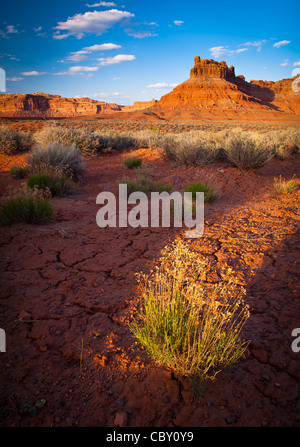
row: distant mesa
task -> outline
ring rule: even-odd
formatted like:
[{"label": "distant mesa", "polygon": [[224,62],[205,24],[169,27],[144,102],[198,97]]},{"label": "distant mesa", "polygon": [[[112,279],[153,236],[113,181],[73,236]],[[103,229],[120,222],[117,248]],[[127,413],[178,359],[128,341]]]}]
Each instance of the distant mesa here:
[{"label": "distant mesa", "polygon": [[109,115],[113,118],[152,119],[205,119],[236,118],[259,119],[299,119],[300,111],[300,94],[292,90],[292,83],[295,78],[285,79],[276,82],[272,81],[253,80],[246,82],[244,75],[235,75],[235,69],[232,65],[228,67],[225,61],[218,62],[212,59],[202,59],[196,55],[194,62],[194,66],[190,71],[190,78],[178,85],[169,93],[163,96],[158,101],[154,99],[150,101],[137,101],[131,106],[123,106],[113,103],[108,103],[87,98],[65,98],[60,96],[41,93],[23,94],[0,94],[0,117],[68,117]]}]

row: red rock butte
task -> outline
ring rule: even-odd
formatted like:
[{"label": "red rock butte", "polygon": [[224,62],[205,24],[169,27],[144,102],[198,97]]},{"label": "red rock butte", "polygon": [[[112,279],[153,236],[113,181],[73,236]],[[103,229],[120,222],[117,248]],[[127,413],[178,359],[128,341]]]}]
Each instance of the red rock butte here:
[{"label": "red rock butte", "polygon": [[1,94],[0,99],[0,117],[67,117],[108,115],[112,118],[133,119],[169,119],[173,120],[196,119],[218,119],[289,120],[298,121],[300,116],[300,93],[292,90],[292,85],[296,77],[282,80],[276,82],[272,81],[252,80],[248,83],[243,75],[236,76],[234,66],[228,67],[225,61],[218,62],[211,59],[202,59],[196,55],[194,67],[190,71],[190,78],[176,87],[158,101],[154,100],[142,102],[136,101],[133,106],[123,106],[112,103],[107,103],[86,98],[65,98],[60,96],[41,93],[23,94]]},{"label": "red rock butte", "polygon": [[299,119],[300,111],[300,94],[293,91],[292,85],[294,78],[281,80],[277,82],[269,81],[245,81],[245,77],[241,75],[236,76],[234,66],[228,67],[225,61],[217,62],[211,59],[202,59],[196,55],[194,67],[190,70],[190,78],[176,87],[173,91],[163,96],[151,110],[166,118],[179,117],[186,117],[195,118],[220,116],[227,117],[268,118],[289,118]]}]

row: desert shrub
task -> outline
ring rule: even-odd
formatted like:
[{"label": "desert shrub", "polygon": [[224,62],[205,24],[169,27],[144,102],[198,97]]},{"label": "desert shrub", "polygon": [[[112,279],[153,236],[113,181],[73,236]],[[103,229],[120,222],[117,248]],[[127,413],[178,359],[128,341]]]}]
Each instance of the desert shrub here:
[{"label": "desert shrub", "polygon": [[12,155],[30,150],[33,144],[32,134],[29,132],[17,132],[8,127],[0,127],[0,154]]},{"label": "desert shrub", "polygon": [[79,130],[71,128],[66,128],[55,126],[50,126],[44,128],[35,134],[35,139],[41,146],[46,147],[50,144],[55,143],[60,143],[61,145],[68,146],[76,145],[85,156],[95,156],[109,146],[109,138],[106,136],[99,133],[90,132],[86,130]]},{"label": "desert shrub", "polygon": [[245,133],[240,134],[236,132],[232,134],[226,139],[225,144],[225,152],[228,159],[236,166],[241,169],[255,169],[261,167],[273,157],[273,152],[271,148],[260,142],[252,136]]},{"label": "desert shrub", "polygon": [[211,202],[217,199],[218,197],[217,193],[216,193],[212,187],[203,183],[199,182],[194,184],[190,184],[186,187],[184,191],[187,192],[191,192],[192,194],[192,199],[195,200],[196,198],[196,192],[203,192],[204,194],[204,202]]},{"label": "desert shrub", "polygon": [[22,222],[35,224],[48,222],[53,216],[53,209],[51,204],[45,199],[40,198],[36,199],[30,198],[19,197],[2,204],[0,211],[0,225],[9,225],[18,222]]},{"label": "desert shrub", "polygon": [[294,179],[286,180],[280,175],[278,178],[274,178],[274,188],[276,193],[279,194],[289,194],[296,190],[296,184]]},{"label": "desert shrub", "polygon": [[193,165],[204,166],[215,162],[218,158],[220,150],[218,142],[211,139],[205,138],[204,133],[192,133],[186,134],[177,135],[172,137],[168,136],[160,140],[160,145],[166,158],[182,165]]},{"label": "desert shrub", "polygon": [[130,157],[126,159],[125,159],[124,163],[127,168],[132,169],[136,169],[140,167],[142,163],[142,159],[135,157]]},{"label": "desert shrub", "polygon": [[38,173],[48,172],[49,173],[54,173],[66,176],[74,181],[79,181],[81,178],[84,171],[84,163],[78,147],[74,146],[64,146],[59,143],[51,143],[45,148],[41,147],[35,148],[28,157],[28,163],[32,171]]},{"label": "desert shrub", "polygon": [[141,148],[139,147],[150,148],[156,148],[160,146],[164,136],[161,135],[158,129],[154,128],[151,130],[147,130],[139,131],[134,134],[135,142],[135,146]]},{"label": "desert shrub", "polygon": [[107,147],[113,149],[122,149],[131,147],[135,147],[136,140],[134,135],[130,132],[123,132],[119,133],[115,132],[107,132],[100,135],[104,136],[107,140],[108,144]]},{"label": "desert shrub", "polygon": [[151,178],[148,175],[142,174],[138,176],[133,180],[122,180],[121,183],[127,185],[127,193],[130,194],[133,192],[143,192],[146,194],[148,194],[152,192],[158,192],[160,193],[164,191],[169,192],[171,191],[172,187],[172,185],[166,185],[160,182],[153,182]]},{"label": "desert shrub", "polygon": [[272,149],[276,158],[283,160],[289,158],[292,154],[300,151],[300,130],[292,128],[291,129],[269,132],[265,134],[265,138],[267,141],[267,143]]},{"label": "desert shrub", "polygon": [[10,169],[10,174],[11,174],[13,178],[20,179],[21,179],[27,176],[28,174],[28,169],[20,166],[12,166]]},{"label": "desert shrub", "polygon": [[37,174],[30,177],[27,182],[28,187],[32,189],[36,188],[45,191],[49,190],[52,196],[58,195],[59,196],[65,196],[73,192],[73,186],[69,179],[66,176],[52,175],[45,173],[40,173],[42,174]]},{"label": "desert shrub", "polygon": [[131,330],[141,344],[158,364],[171,369],[180,376],[198,376],[203,380],[213,377],[224,368],[237,362],[243,355],[248,343],[240,341],[240,336],[243,326],[249,315],[248,306],[244,304],[242,298],[245,292],[242,288],[238,290],[233,279],[212,285],[200,280],[205,272],[207,267],[206,263],[182,241],[177,241],[162,251],[158,269],[149,275],[137,274],[142,298],[139,315],[130,325]]},{"label": "desert shrub", "polygon": [[45,199],[51,198],[51,190],[47,187],[44,189],[39,189],[36,185],[32,188],[28,187],[27,182],[25,182],[20,185],[16,186],[12,185],[9,185],[4,196],[1,197],[1,202],[5,203],[9,201],[17,199],[21,197],[28,199],[30,198],[34,200],[39,199]]}]

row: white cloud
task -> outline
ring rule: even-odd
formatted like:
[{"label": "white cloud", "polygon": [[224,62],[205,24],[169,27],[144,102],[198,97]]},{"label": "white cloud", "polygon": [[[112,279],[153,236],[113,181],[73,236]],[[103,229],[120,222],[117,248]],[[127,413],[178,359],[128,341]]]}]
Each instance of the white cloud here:
[{"label": "white cloud", "polygon": [[276,48],[281,48],[279,47],[284,46],[290,43],[291,43],[291,41],[284,40],[277,42],[272,46]]},{"label": "white cloud", "polygon": [[34,31],[36,32],[40,32],[42,30],[42,26],[37,26],[39,27],[34,27]]},{"label": "white cloud", "polygon": [[258,52],[261,51],[262,45],[266,43],[268,41],[265,39],[263,39],[259,41],[250,41],[240,45],[238,46],[251,46],[256,47]]},{"label": "white cloud", "polygon": [[237,49],[236,52],[238,54],[243,52],[248,51],[248,48],[239,48],[241,49]]},{"label": "white cloud", "polygon": [[76,73],[81,72],[79,73],[86,72],[94,72],[98,70],[98,67],[79,66],[78,66],[72,66],[74,67],[70,67],[69,70],[72,73]]},{"label": "white cloud", "polygon": [[172,22],[177,26],[180,26],[185,22],[180,20],[176,20]]},{"label": "white cloud", "polygon": [[300,67],[300,61],[293,63],[293,66],[298,67]]},{"label": "white cloud", "polygon": [[100,7],[98,6],[111,7],[115,6],[117,5],[113,2],[109,2],[101,1],[99,3],[95,3],[91,5],[90,4],[86,4],[86,6],[91,7]]},{"label": "white cloud", "polygon": [[19,32],[15,27],[14,25],[7,25],[6,28],[6,33],[11,34],[18,34]]},{"label": "white cloud", "polygon": [[13,77],[11,78],[6,78],[7,81],[14,81],[12,82],[21,81],[25,79],[21,77]]},{"label": "white cloud", "polygon": [[213,57],[218,58],[225,56],[230,56],[234,54],[236,52],[233,50],[229,50],[228,47],[221,46],[217,46],[209,49]]},{"label": "white cloud", "polygon": [[0,31],[0,37],[8,39],[11,38],[7,35],[12,34],[18,34],[24,31],[18,31],[14,25],[7,25],[5,31],[1,30]]},{"label": "white cloud", "polygon": [[117,49],[121,48],[121,45],[119,45],[111,43],[106,43],[97,45],[95,45],[87,47],[85,47],[82,49],[89,52],[98,51],[105,51],[110,50]]},{"label": "white cloud", "polygon": [[280,66],[288,66],[289,64],[287,59],[285,59],[283,63],[280,64]]},{"label": "white cloud", "polygon": [[92,76],[94,72],[98,71],[99,67],[97,66],[92,67],[84,66],[71,66],[73,67],[69,67],[68,71],[64,71],[55,73],[52,74],[55,75],[84,75],[87,77],[88,77]]},{"label": "white cloud", "polygon": [[158,35],[149,30],[147,31],[135,31],[134,29],[128,28],[126,29],[125,30],[126,34],[132,37],[139,39],[141,39],[149,37],[154,37]]},{"label": "white cloud", "polygon": [[135,60],[137,58],[133,55],[130,55],[120,54],[113,57],[101,58],[98,59],[100,67],[101,66],[112,65],[122,63],[122,62]]},{"label": "white cloud", "polygon": [[159,82],[157,83],[148,85],[147,88],[155,88],[159,89],[164,88],[173,88],[177,86],[179,84],[172,83],[174,84],[169,83]]},{"label": "white cloud", "polygon": [[10,60],[19,61],[20,61],[20,59],[15,57],[15,56],[12,55],[7,53],[4,53],[0,55],[0,58],[4,57],[8,57]]},{"label": "white cloud", "polygon": [[110,43],[106,43],[104,44],[97,44],[92,46],[86,47],[85,47],[81,50],[74,52],[69,53],[69,54],[64,60],[58,61],[61,62],[80,62],[88,60],[88,55],[96,51],[105,51],[110,50],[117,49],[121,48],[121,46],[116,44]]},{"label": "white cloud", "polygon": [[[101,34],[126,18],[134,17],[134,14],[126,11],[122,11],[115,9],[105,11],[99,11],[87,12],[83,14],[77,14],[72,17],[70,17],[64,22],[58,22],[57,26],[53,28],[57,30],[53,35],[53,39],[63,39],[73,35],[81,39],[85,33],[90,33]],[[62,35],[61,31],[68,31]]]},{"label": "white cloud", "polygon": [[24,76],[38,76],[43,75],[48,73],[44,72],[40,72],[33,70],[35,71],[24,72],[20,73]]}]

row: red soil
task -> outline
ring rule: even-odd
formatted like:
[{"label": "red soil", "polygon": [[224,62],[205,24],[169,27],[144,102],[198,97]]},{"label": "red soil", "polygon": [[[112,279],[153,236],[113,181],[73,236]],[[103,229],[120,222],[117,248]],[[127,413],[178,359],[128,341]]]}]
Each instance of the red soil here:
[{"label": "red soil", "polygon": [[[299,276],[299,189],[291,195],[274,195],[273,178],[281,174],[286,179],[299,174],[300,159],[298,154],[288,161],[273,160],[256,172],[242,172],[224,162],[204,168],[172,166],[161,158],[157,151],[140,149],[130,153],[141,157],[156,181],[174,184],[174,189],[182,190],[187,183],[203,180],[204,176],[213,175],[222,195],[216,202],[205,206],[205,232],[202,238],[190,240],[190,245],[211,262],[205,280],[216,283],[221,276],[223,268],[232,267],[240,284],[245,286],[251,315],[244,329],[243,338],[251,340],[245,359],[217,375],[215,380],[207,382],[205,396],[194,396],[188,379],[178,379],[167,370],[157,367],[135,340],[128,328],[128,324],[138,305],[134,273],[154,266],[161,249],[182,233],[179,229],[98,228],[95,219],[98,208],[95,202],[97,194],[103,190],[117,192],[119,182],[125,175],[134,176],[122,166],[127,153],[106,154],[87,161],[87,173],[75,196],[52,199],[56,215],[51,223],[39,226],[19,224],[2,228],[0,237],[2,314],[0,324],[7,336],[7,353],[1,353],[0,421],[2,426],[159,426],[163,427],[242,426],[296,426],[300,424],[299,378],[299,354],[292,351],[292,329],[300,327]],[[22,158],[1,156],[0,184],[3,195],[8,185],[20,182],[12,179],[8,171],[10,165],[20,163]],[[36,416],[19,414],[19,409],[25,402],[46,399],[45,408],[38,408]]]}]

